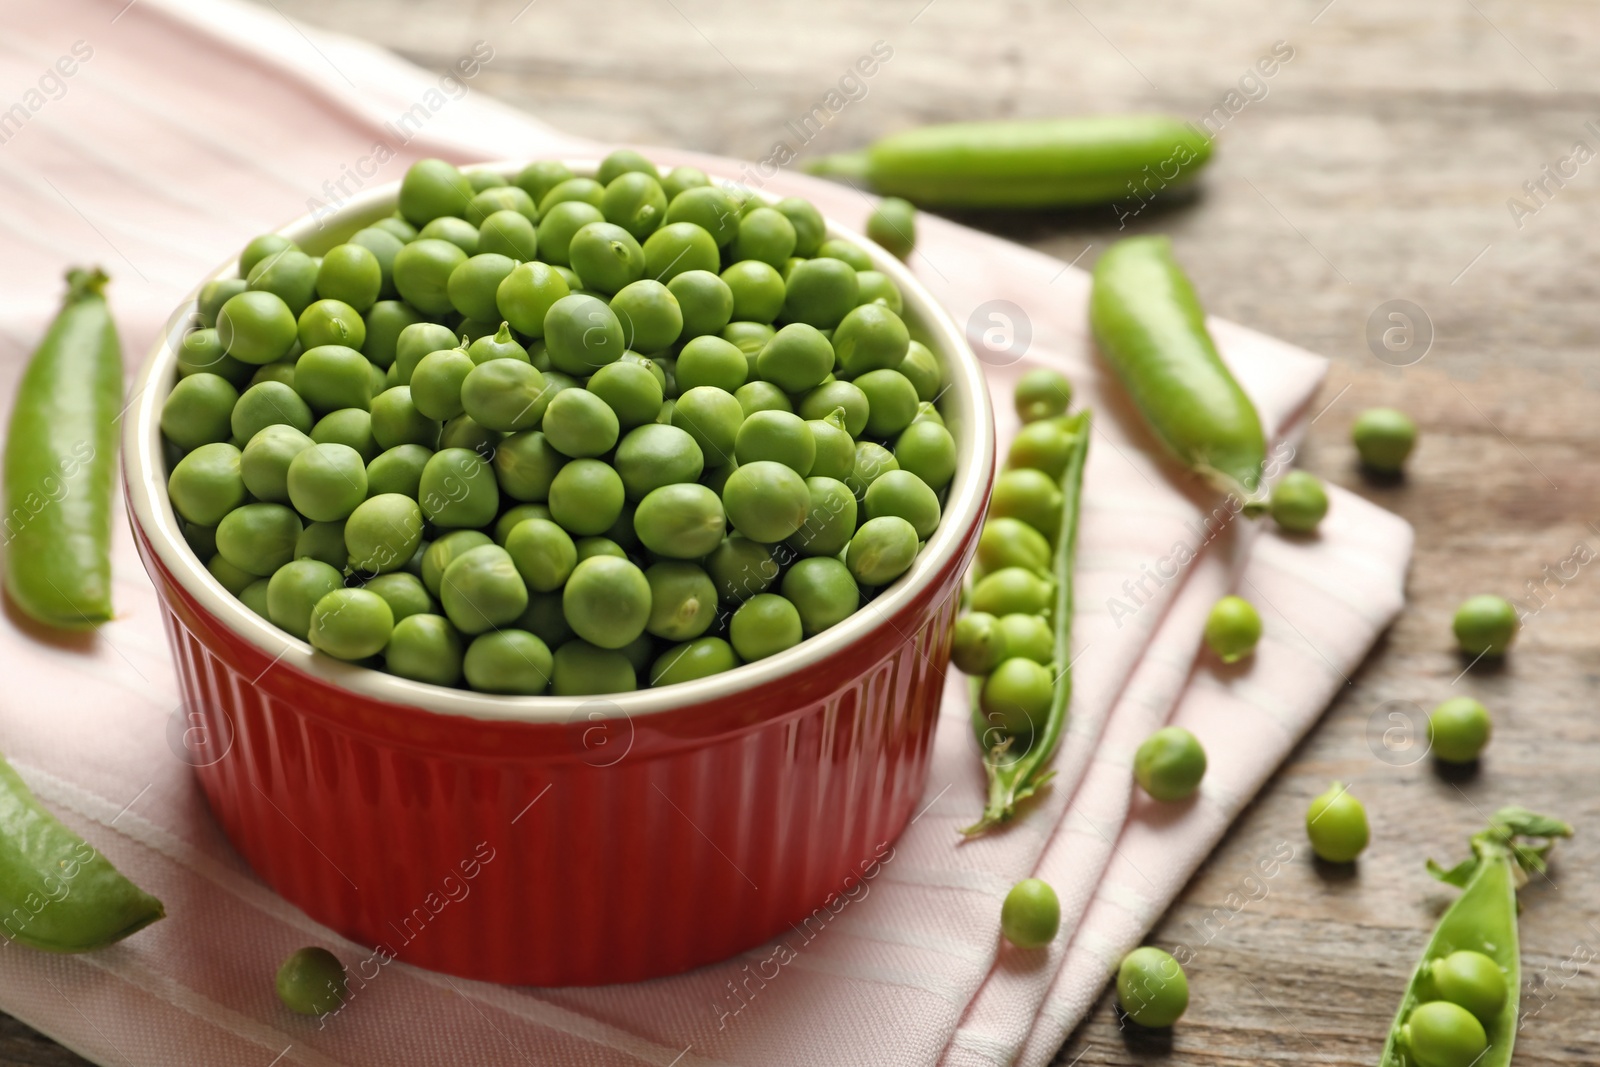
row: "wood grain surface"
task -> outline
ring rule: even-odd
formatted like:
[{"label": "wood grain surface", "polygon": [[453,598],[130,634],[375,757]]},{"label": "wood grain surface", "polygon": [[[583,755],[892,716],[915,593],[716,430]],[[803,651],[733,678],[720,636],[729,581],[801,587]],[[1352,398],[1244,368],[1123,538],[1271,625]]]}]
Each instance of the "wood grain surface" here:
[{"label": "wood grain surface", "polygon": [[[1168,110],[1220,129],[1218,150],[1198,195],[1119,218],[1113,211],[971,215],[962,220],[1085,265],[1122,233],[1169,232],[1210,310],[1331,357],[1333,367],[1302,463],[1410,519],[1418,536],[1407,609],[1321,722],[1228,835],[1150,938],[1195,947],[1190,1012],[1169,1035],[1125,1031],[1108,996],[1062,1050],[1059,1064],[1374,1064],[1407,975],[1438,913],[1455,893],[1425,875],[1424,858],[1456,859],[1493,809],[1514,802],[1572,820],[1580,836],[1560,848],[1553,871],[1523,892],[1524,1017],[1518,1065],[1600,1064],[1600,928],[1600,717],[1595,706],[1600,683],[1600,305],[1600,161],[1576,162],[1575,141],[1600,154],[1600,8],[1583,0],[1151,0],[1135,5],[1105,0],[794,0],[760,5],[704,0],[274,0],[284,17],[373,39],[425,67],[442,69],[479,39],[496,50],[475,86],[573,133],[760,159],[876,40],[889,43],[894,57],[804,150],[806,155],[858,146],[878,135],[929,121],[1140,109]],[[1451,694],[1479,696],[1495,714],[1496,738],[1475,774],[1444,774],[1384,731]],[[1515,651],[1500,668],[1464,670],[1450,643],[1449,618],[1461,598],[1485,590],[1521,599],[1531,611]],[[1350,783],[1369,811],[1374,842],[1353,871],[1316,864],[1304,843],[1303,810],[1334,778]],[[1382,403],[1409,410],[1423,429],[1406,478],[1379,484],[1357,474],[1347,428],[1360,409]],[[0,1065],[84,1063],[9,1019],[0,1019]],[[1245,882],[1257,860],[1287,840],[1298,856],[1266,885]],[[1256,64],[1277,49],[1292,54],[1264,78]],[[1388,315],[1409,300],[1413,333]]]}]

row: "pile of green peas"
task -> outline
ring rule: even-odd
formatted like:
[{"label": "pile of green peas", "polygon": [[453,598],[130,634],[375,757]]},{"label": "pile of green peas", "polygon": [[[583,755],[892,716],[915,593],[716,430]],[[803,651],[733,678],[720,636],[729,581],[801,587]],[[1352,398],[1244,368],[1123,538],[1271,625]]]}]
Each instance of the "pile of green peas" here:
[{"label": "pile of green peas", "polygon": [[180,376],[162,410],[171,499],[189,542],[213,575],[252,609],[322,652],[419,681],[504,694],[604,694],[691,680],[779,653],[836,624],[906,572],[938,525],[958,454],[937,407],[943,368],[901,319],[902,294],[857,245],[828,237],[817,209],[797,197],[769,203],[687,167],[664,173],[634,151],[616,151],[588,178],[555,161],[532,162],[511,181],[430,159],[413,164],[400,184],[399,209],[316,257],[276,234],[255,238],[240,254],[240,276],[206,284],[178,355]]},{"label": "pile of green peas", "polygon": [[997,478],[985,523],[980,533],[966,612],[956,619],[952,639],[952,661],[962,672],[984,678],[979,691],[979,708],[989,723],[1007,736],[1027,741],[1044,728],[1051,711],[1057,674],[1055,601],[1057,584],[1055,543],[1061,530],[1064,499],[1060,484],[1073,447],[1073,434],[1058,421],[1071,404],[1072,388],[1066,377],[1049,369],[1034,369],[1018,380],[1013,403],[1023,425],[1009,448],[1005,469]]}]

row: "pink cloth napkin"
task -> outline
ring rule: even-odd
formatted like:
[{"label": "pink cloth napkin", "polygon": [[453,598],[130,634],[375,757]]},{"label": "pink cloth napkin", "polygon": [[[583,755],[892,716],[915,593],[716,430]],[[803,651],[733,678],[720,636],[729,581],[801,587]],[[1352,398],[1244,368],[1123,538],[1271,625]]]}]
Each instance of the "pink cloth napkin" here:
[{"label": "pink cloth napkin", "polygon": [[[1290,541],[1254,526],[1211,519],[1219,501],[1164,460],[1091,353],[1084,316],[1088,276],[1051,258],[925,215],[913,269],[981,345],[1000,300],[1031,337],[1022,361],[990,356],[1004,449],[1015,425],[1003,402],[1017,374],[1036,361],[1064,369],[1095,416],[1080,539],[1073,709],[1055,784],[1025,820],[965,845],[955,831],[978,814],[983,782],[962,678],[951,673],[924,808],[827,924],[688,975],[628,986],[543,991],[462,981],[394,963],[363,984],[342,1013],[319,1022],[289,1015],[277,1002],[270,977],[285,954],[306,943],[326,944],[350,964],[368,956],[274,896],[241,864],[212,821],[172,738],[183,723],[154,595],[120,521],[114,550],[118,618],[91,638],[51,637],[11,613],[0,629],[0,745],[46,803],[167,904],[170,918],[109,951],[53,958],[0,942],[0,1006],[101,1064],[661,1064],[1045,1064],[1085,1013],[1122,954],[1140,940],[1246,803],[1326,705],[1400,606],[1411,533],[1404,522],[1338,489],[1320,537]],[[454,77],[422,72],[373,47],[294,24],[275,11],[225,0],[62,0],[12,8],[0,47],[0,80],[21,104],[0,116],[0,395],[11,396],[27,355],[56,306],[66,264],[99,261],[108,268],[131,373],[184,293],[255,233],[398,176],[420,155],[475,159],[600,155],[604,147],[559,133],[472,90],[479,70],[496,62],[492,41],[468,46]],[[1220,320],[1215,336],[1278,441],[1292,441],[1323,376],[1320,358]],[[1134,796],[1129,767],[1137,742],[1167,720],[1186,725],[1205,742],[1211,765],[1198,798],[1160,807]],[[1063,931],[1051,947],[1024,954],[999,943],[999,904],[1010,884],[1034,873],[1055,885],[1063,901]],[[1259,605],[1267,633],[1251,662],[1229,670],[1196,653],[1209,604],[1233,589]],[[807,196],[845,225],[861,226],[871,200],[852,190],[783,171],[765,188]],[[734,162],[662,150],[656,158],[738,176]]]}]

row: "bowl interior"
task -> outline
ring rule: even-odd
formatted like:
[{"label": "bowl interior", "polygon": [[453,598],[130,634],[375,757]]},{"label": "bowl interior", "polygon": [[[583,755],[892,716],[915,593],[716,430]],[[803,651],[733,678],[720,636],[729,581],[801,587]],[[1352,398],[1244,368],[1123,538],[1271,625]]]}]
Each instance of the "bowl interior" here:
[{"label": "bowl interior", "polygon": [[[941,523],[906,574],[846,620],[780,654],[714,676],[685,683],[604,697],[505,697],[427,685],[325,656],[251,611],[215,579],[187,543],[166,491],[167,472],[159,427],[161,408],[177,376],[176,348],[193,325],[199,285],[174,314],[141,370],[124,436],[124,463],[131,514],[163,565],[204,609],[271,659],[366,697],[476,719],[563,723],[580,713],[589,718],[654,714],[726,696],[806,670],[885,625],[960,551],[968,533],[981,519],[994,462],[993,422],[981,371],[959,328],[899,260],[861,235],[826,218],[828,236],[846,239],[865,249],[875,269],[890,277],[903,293],[905,321],[913,337],[928,346],[944,370],[946,386],[938,405],[957,446],[958,466],[946,497]],[[303,216],[277,231],[313,254],[320,254],[395,210],[399,183],[362,191],[331,214]],[[524,162],[485,163],[463,169],[514,177]],[[593,175],[598,160],[566,161],[575,174]],[[205,280],[237,276],[237,260],[227,262]],[[738,183],[712,175],[722,185]]]}]

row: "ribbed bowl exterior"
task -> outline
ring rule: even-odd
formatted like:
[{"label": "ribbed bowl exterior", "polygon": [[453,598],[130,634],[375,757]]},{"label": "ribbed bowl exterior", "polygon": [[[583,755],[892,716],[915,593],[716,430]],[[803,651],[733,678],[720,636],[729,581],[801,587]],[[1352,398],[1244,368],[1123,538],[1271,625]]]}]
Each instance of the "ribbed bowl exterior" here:
[{"label": "ribbed bowl exterior", "polygon": [[814,671],[729,699],[636,719],[607,715],[604,703],[564,724],[470,722],[369,699],[274,661],[218,623],[172,578],[136,525],[141,554],[156,582],[190,720],[192,761],[211,807],[232,842],[266,883],[309,915],[351,939],[418,966],[476,979],[531,985],[580,985],[630,981],[680,972],[761,944],[843,892],[902,830],[923,790],[949,653],[949,630],[976,526],[958,558],[904,611]]}]

